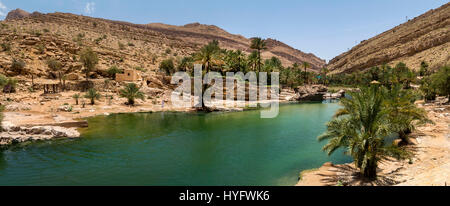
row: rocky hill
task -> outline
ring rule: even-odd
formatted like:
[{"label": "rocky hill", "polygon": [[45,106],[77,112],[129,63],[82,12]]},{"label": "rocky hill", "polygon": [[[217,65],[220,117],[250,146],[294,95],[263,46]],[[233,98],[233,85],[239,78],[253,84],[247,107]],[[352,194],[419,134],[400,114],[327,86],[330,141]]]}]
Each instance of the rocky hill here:
[{"label": "rocky hill", "polygon": [[363,41],[358,45],[331,60],[327,66],[333,73],[359,71],[375,66],[387,63],[392,64],[403,62],[413,69],[418,69],[421,62],[425,61],[433,68],[450,63],[450,2],[438,8],[429,11],[422,15],[368,40]]},{"label": "rocky hill", "polygon": [[9,12],[5,19],[6,20],[11,20],[24,18],[30,16],[30,13],[29,13],[25,11],[20,9],[15,9],[17,10],[13,10]]},{"label": "rocky hill", "polygon": [[[77,59],[79,50],[87,46],[92,47],[99,55],[98,75],[104,74],[107,68],[116,65],[122,68],[143,68],[150,73],[157,70],[159,63],[165,59],[172,57],[176,59],[193,53],[212,40],[218,40],[222,48],[231,49],[240,49],[247,53],[251,51],[249,47],[251,40],[242,36],[231,34],[220,28],[215,26],[196,23],[179,26],[160,24],[150,24],[142,25],[125,22],[89,17],[65,13],[55,13],[43,14],[36,12],[30,14],[22,10],[18,9],[10,12],[5,20],[1,22],[0,35],[0,40],[2,52],[0,52],[0,73],[8,73],[13,59],[22,59],[26,64],[26,70],[28,74],[33,74],[39,77],[45,77],[50,74],[44,61],[50,58],[56,58],[63,62],[66,74],[80,72],[81,65]],[[311,54],[307,54],[275,40],[268,39],[268,49],[262,53],[263,57],[268,58],[278,56],[285,66],[305,61],[310,63],[314,69],[321,68],[326,62]]]}]

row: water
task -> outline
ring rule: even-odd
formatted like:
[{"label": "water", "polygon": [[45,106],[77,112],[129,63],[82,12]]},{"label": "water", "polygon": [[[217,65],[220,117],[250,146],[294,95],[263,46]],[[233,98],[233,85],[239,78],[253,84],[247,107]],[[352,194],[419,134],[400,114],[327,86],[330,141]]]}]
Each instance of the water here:
[{"label": "water", "polygon": [[325,162],[343,163],[350,162],[350,158],[339,152],[329,158],[321,149],[324,143],[317,142],[316,137],[325,130],[325,124],[339,107],[337,103],[296,104],[281,106],[278,119],[259,119],[260,111],[250,111],[234,113],[193,114],[177,113],[127,114],[94,117],[89,120],[90,128],[82,130],[82,138],[74,140],[62,140],[23,144],[9,148],[0,155],[0,185],[187,185],[295,185],[300,171],[319,167]]}]

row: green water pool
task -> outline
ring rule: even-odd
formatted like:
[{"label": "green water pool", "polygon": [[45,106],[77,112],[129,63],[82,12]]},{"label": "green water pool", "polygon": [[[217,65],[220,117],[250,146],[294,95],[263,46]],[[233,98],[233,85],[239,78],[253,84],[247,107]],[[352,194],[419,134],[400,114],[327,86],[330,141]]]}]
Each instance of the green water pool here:
[{"label": "green water pool", "polygon": [[256,186],[261,185],[295,185],[300,171],[319,167],[325,162],[344,163],[351,162],[350,158],[339,152],[329,158],[321,149],[324,143],[319,143],[316,138],[325,130],[325,124],[339,107],[338,103],[313,103],[309,104],[292,104],[280,106],[280,115],[274,119],[260,119],[260,111],[251,111],[231,113],[171,113],[121,114],[89,118],[89,128],[81,130],[82,138],[71,140],[67,139],[52,141],[27,143],[10,147],[0,152],[0,185],[159,185],[168,186],[215,185],[219,186],[240,185]]}]

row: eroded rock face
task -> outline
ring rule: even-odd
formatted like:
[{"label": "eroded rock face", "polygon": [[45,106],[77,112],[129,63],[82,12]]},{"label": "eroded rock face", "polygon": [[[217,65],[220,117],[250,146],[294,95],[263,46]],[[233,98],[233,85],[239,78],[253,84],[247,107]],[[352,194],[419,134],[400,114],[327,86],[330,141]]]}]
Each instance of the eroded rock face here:
[{"label": "eroded rock face", "polygon": [[295,91],[297,95],[296,99],[298,100],[296,101],[322,101],[324,100],[324,96],[328,90],[327,87],[326,87],[322,85],[303,85],[305,86],[300,86],[295,89]]},{"label": "eroded rock face", "polygon": [[45,126],[23,127],[15,126],[15,125],[5,120],[2,124],[2,131],[0,131],[0,145],[7,145],[15,143],[19,143],[27,141],[48,140],[59,138],[76,138],[80,136],[80,133],[74,128],[66,128],[55,126]]},{"label": "eroded rock face", "polygon": [[416,70],[420,68],[420,62],[425,61],[433,68],[450,63],[450,2],[437,9],[431,10],[424,14],[394,28],[362,42],[348,51],[332,59],[327,66],[332,73],[359,71],[384,64],[395,64],[399,62],[404,62],[409,67]]}]

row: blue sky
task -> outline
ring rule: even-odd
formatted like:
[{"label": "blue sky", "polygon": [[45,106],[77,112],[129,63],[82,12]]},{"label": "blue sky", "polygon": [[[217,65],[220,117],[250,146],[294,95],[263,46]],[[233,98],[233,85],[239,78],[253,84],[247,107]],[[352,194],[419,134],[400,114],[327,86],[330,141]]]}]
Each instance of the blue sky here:
[{"label": "blue sky", "polygon": [[0,18],[4,18],[5,14],[10,10],[20,8],[30,12],[35,11],[46,13],[58,11],[116,20],[121,20],[141,24],[157,22],[176,25],[183,25],[188,23],[197,22],[204,24],[214,24],[234,34],[241,34],[246,37],[252,37],[257,36],[277,39],[305,52],[311,52],[322,58],[328,60],[346,51],[361,41],[367,39],[406,21],[406,17],[413,18],[429,10],[450,2],[446,0],[277,0],[186,0],[67,0],[0,0]]}]

